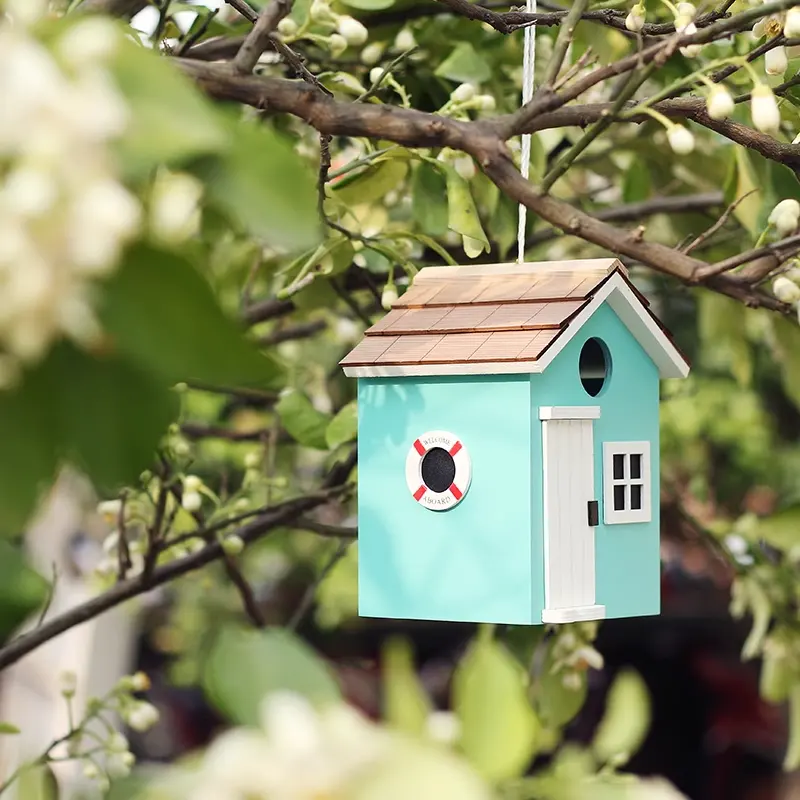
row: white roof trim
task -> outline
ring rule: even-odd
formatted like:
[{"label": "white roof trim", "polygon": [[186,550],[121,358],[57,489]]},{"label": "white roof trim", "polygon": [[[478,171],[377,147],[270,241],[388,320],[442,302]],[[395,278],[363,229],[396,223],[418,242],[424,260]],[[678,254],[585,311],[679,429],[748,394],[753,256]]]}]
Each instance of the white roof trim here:
[{"label": "white roof trim", "polygon": [[389,377],[526,374],[542,373],[604,302],[608,303],[656,365],[662,378],[685,378],[689,373],[690,367],[670,339],[658,325],[621,275],[617,273],[608,279],[596,293],[589,304],[570,321],[566,328],[537,361],[486,362],[434,364],[345,366],[343,371],[347,377],[365,378],[376,377]]},{"label": "white roof trim", "polygon": [[539,406],[539,420],[570,420],[599,419],[601,415],[601,406]]},{"label": "white roof trim", "polygon": [[599,258],[597,259],[586,259],[558,261],[471,265],[426,267],[420,270],[414,278],[414,283],[430,279],[444,279],[456,276],[513,275],[554,272],[602,272],[611,273],[615,268],[626,271],[621,262],[615,258]]}]

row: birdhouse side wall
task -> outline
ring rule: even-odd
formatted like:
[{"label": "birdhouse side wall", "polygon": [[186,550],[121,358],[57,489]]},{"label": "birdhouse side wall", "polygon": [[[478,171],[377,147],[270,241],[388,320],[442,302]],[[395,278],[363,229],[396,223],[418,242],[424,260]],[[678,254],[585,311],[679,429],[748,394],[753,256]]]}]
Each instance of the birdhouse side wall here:
[{"label": "birdhouse side wall", "polygon": [[[656,366],[611,308],[604,304],[599,308],[542,374],[531,375],[532,475],[543,475],[542,423],[539,417],[540,406],[600,406],[600,418],[593,420],[593,459],[595,498],[599,503],[599,524],[595,529],[595,559],[596,603],[605,606],[606,618],[615,618],[654,615],[660,612],[659,490],[659,375]],[[604,524],[604,497],[603,442],[642,442],[650,442],[650,522]],[[533,527],[532,568],[534,577],[533,618],[539,620],[545,603],[544,580],[544,511],[543,480],[536,480],[531,495]],[[591,396],[582,385],[579,366],[581,350],[588,339],[594,337],[603,342],[610,357],[610,372],[598,396]]]},{"label": "birdhouse side wall", "polygon": [[[530,383],[527,375],[424,378],[361,378],[358,387],[359,436],[358,440],[359,614],[368,617],[526,624],[532,622],[531,528]],[[472,473],[469,488],[457,504],[443,511],[431,510],[415,499],[406,481],[406,461],[415,441],[429,431],[450,431],[468,453]]]}]

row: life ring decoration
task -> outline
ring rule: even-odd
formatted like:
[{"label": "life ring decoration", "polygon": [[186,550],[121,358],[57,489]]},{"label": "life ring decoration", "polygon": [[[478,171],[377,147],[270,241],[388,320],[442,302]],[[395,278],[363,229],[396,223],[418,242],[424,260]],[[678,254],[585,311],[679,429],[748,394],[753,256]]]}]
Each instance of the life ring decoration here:
[{"label": "life ring decoration", "polygon": [[471,481],[471,460],[467,449],[456,435],[447,431],[436,430],[427,432],[415,439],[408,452],[406,463],[406,479],[408,488],[414,500],[429,510],[444,511],[456,506],[464,497],[469,489]]}]

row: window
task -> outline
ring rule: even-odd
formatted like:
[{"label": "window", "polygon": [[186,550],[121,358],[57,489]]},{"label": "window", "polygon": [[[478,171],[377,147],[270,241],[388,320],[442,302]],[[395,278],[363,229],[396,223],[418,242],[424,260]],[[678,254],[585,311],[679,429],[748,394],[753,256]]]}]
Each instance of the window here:
[{"label": "window", "polygon": [[604,490],[604,523],[609,524],[646,522],[651,520],[650,498],[651,494],[650,463],[650,444],[647,440],[637,442],[604,442],[603,480]]},{"label": "window", "polygon": [[610,358],[605,344],[599,338],[591,338],[586,341],[581,350],[579,358],[579,373],[581,382],[584,389],[590,396],[595,397],[601,392],[607,380],[610,366]]}]

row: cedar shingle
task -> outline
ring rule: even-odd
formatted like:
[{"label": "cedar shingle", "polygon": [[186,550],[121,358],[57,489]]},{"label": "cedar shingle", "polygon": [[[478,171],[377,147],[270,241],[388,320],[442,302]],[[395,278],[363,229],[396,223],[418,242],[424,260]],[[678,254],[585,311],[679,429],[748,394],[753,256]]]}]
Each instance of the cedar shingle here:
[{"label": "cedar shingle", "polygon": [[358,365],[371,364],[391,346],[399,337],[375,335],[364,338],[340,363],[343,365]]},{"label": "cedar shingle", "polygon": [[434,331],[460,330],[465,331],[476,328],[483,320],[500,307],[496,305],[460,305],[442,309],[447,313],[430,328]]},{"label": "cedar shingle", "polygon": [[457,334],[446,334],[420,361],[425,362],[459,362],[469,360],[470,356],[488,339],[490,334],[486,333],[461,333]]},{"label": "cedar shingle", "polygon": [[528,345],[537,334],[533,332],[525,332],[510,331],[506,332],[497,332],[490,334],[489,338],[470,356],[469,361],[483,361],[512,360],[517,358],[519,353]]},{"label": "cedar shingle", "polygon": [[374,360],[375,364],[410,364],[419,363],[422,359],[443,337],[439,335],[405,335],[394,338],[394,342]]}]

